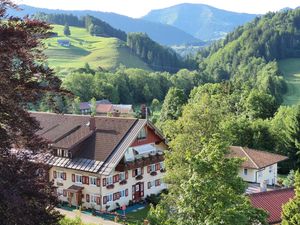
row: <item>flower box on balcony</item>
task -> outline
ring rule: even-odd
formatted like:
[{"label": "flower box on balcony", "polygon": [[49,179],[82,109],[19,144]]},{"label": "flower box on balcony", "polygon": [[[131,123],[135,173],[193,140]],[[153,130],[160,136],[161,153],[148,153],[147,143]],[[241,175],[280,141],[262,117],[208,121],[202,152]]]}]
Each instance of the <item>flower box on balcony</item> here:
[{"label": "flower box on balcony", "polygon": [[106,188],[109,189],[113,189],[114,188],[114,184],[109,184],[111,185],[107,185]]},{"label": "flower box on balcony", "polygon": [[167,171],[163,168],[161,168],[160,171],[162,173],[166,172]]},{"label": "flower box on balcony", "polygon": [[139,175],[135,177],[136,180],[140,180],[144,178],[143,177],[142,175]]},{"label": "flower box on balcony", "polygon": [[149,174],[152,176],[156,176],[157,174],[157,172],[155,171],[153,171]]},{"label": "flower box on balcony", "polygon": [[120,185],[124,185],[128,183],[127,182],[126,180],[123,180],[119,182]]}]

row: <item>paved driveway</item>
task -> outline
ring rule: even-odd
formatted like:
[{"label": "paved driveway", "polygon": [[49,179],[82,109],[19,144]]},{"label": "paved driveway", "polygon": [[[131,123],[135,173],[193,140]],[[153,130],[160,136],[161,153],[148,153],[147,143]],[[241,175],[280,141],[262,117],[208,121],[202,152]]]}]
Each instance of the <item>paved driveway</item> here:
[{"label": "paved driveway", "polygon": [[57,210],[62,214],[69,218],[76,218],[78,215],[84,223],[91,223],[97,225],[119,225],[121,224],[117,223],[111,221],[105,220],[101,218],[84,214],[79,212],[80,211],[69,211],[62,209],[58,208]]}]

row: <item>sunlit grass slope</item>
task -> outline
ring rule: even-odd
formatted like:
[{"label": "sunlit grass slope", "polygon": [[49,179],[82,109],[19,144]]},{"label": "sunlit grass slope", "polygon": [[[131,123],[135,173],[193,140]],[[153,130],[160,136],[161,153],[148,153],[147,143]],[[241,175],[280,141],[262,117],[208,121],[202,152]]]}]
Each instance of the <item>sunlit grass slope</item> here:
[{"label": "sunlit grass slope", "polygon": [[284,97],[284,105],[290,105],[299,104],[300,102],[300,58],[292,58],[294,59],[289,59],[283,60],[279,62],[280,69],[284,75],[288,85],[288,91],[286,95]]},{"label": "sunlit grass slope", "polygon": [[[124,42],[116,38],[108,38],[91,36],[84,28],[70,27],[71,35],[67,37],[63,35],[63,26],[59,25],[53,25],[53,32],[57,32],[59,36],[50,38],[45,41],[46,47],[46,53],[48,57],[48,62],[51,67],[76,68],[83,67],[86,62],[93,68],[101,67],[109,70],[117,67],[122,64],[129,68],[140,68],[150,70],[146,63],[137,57],[131,54],[129,49]],[[70,40],[71,46],[69,47],[63,47],[58,44],[57,40]]]}]

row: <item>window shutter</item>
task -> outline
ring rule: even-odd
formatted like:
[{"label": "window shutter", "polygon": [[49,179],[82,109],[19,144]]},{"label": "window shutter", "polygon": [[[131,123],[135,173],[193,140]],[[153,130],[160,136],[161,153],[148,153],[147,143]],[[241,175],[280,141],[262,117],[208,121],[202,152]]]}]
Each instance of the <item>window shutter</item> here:
[{"label": "window shutter", "polygon": [[72,182],[75,182],[75,174],[72,174]]},{"label": "window shutter", "polygon": [[90,198],[89,194],[86,194],[86,201],[89,202],[90,202]]},{"label": "window shutter", "polygon": [[160,170],[160,164],[158,163],[156,164],[155,165],[155,169],[156,171]]},{"label": "window shutter", "polygon": [[150,173],[151,170],[151,166],[149,164],[147,167],[147,173]]},{"label": "window shutter", "polygon": [[55,180],[57,178],[57,174],[56,171],[53,171],[53,176]]},{"label": "window shutter", "polygon": [[148,182],[148,189],[152,188],[151,187],[151,182]]},{"label": "window shutter", "polygon": [[106,186],[106,178],[103,178],[103,186]]},{"label": "window shutter", "polygon": [[140,185],[141,197],[144,197],[144,183],[141,183]]},{"label": "window shutter", "polygon": [[116,182],[119,182],[120,178],[119,180],[120,177],[118,173],[116,176]]},{"label": "window shutter", "polygon": [[125,171],[125,178],[127,181],[128,177],[128,171]]},{"label": "window shutter", "polygon": [[86,184],[86,177],[84,176],[82,176],[82,184]]},{"label": "window shutter", "polygon": [[113,201],[117,200],[116,199],[116,193],[113,193]]},{"label": "window shutter", "polygon": [[67,196],[67,192],[64,188],[63,192],[63,196],[66,197]]},{"label": "window shutter", "polygon": [[158,186],[160,186],[161,182],[160,178],[158,181]]},{"label": "window shutter", "polygon": [[125,195],[127,198],[128,194],[128,189],[126,189],[125,191]]},{"label": "window shutter", "polygon": [[103,204],[106,204],[107,202],[107,196],[103,196]]},{"label": "window shutter", "polygon": [[100,187],[101,186],[101,182],[100,178],[97,178],[96,183],[97,187]]},{"label": "window shutter", "polygon": [[145,174],[144,173],[144,167],[141,167],[141,175]]},{"label": "window shutter", "polygon": [[66,172],[64,172],[63,175],[63,180],[66,180],[67,179]]},{"label": "window shutter", "polygon": [[98,196],[97,195],[96,200],[97,205],[100,205],[101,201],[100,197]]},{"label": "window shutter", "polygon": [[89,185],[89,176],[86,176],[86,184]]}]

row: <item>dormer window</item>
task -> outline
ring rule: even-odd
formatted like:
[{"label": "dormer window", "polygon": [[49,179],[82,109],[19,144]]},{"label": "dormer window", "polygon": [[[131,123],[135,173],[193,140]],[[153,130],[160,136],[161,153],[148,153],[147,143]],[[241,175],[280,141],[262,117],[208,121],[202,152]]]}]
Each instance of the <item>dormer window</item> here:
[{"label": "dormer window", "polygon": [[146,139],[147,135],[147,132],[145,127],[143,127],[139,133],[137,139],[139,139],[137,140]]},{"label": "dormer window", "polygon": [[55,154],[59,157],[63,157],[68,158],[69,156],[69,151],[67,150],[59,149],[58,148],[56,153],[58,154]]}]

